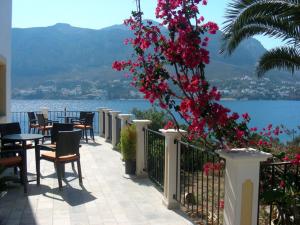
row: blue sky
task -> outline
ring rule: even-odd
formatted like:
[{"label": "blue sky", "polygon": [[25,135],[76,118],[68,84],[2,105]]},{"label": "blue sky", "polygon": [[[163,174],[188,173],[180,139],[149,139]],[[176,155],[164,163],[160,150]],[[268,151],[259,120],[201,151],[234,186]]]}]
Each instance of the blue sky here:
[{"label": "blue sky", "polygon": [[[121,24],[125,18],[129,17],[131,11],[135,9],[135,0],[13,0],[13,27],[23,28],[28,27],[38,27],[49,26],[58,23],[68,23],[74,26],[88,28],[98,29],[116,24]],[[208,5],[200,8],[200,13],[203,13],[207,21],[210,20],[217,22],[221,27],[224,20],[224,14],[226,6],[231,0],[208,0]],[[142,0],[141,2],[144,13],[144,18],[155,19],[154,12],[157,0]],[[280,42],[267,38],[261,37],[257,37],[262,43],[268,49],[277,45]]]}]

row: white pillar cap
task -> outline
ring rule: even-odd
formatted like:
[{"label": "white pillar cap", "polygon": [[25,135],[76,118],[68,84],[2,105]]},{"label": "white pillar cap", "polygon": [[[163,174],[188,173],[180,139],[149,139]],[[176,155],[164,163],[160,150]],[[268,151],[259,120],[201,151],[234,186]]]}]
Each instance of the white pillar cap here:
[{"label": "white pillar cap", "polygon": [[146,125],[151,124],[152,121],[150,120],[134,120],[132,121],[136,124]]},{"label": "white pillar cap", "polygon": [[97,110],[103,110],[108,108],[106,107],[101,107],[97,108]]},{"label": "white pillar cap", "polygon": [[131,114],[119,114],[118,117],[122,119],[126,119],[131,117],[133,115]]},{"label": "white pillar cap", "polygon": [[105,112],[113,111],[111,110],[113,109],[106,108],[102,110]]},{"label": "white pillar cap", "polygon": [[187,132],[187,131],[179,129],[180,130],[174,129],[159,129],[160,132],[166,136],[179,136],[181,134],[186,134]]},{"label": "white pillar cap", "polygon": [[116,115],[120,113],[120,111],[110,111],[111,116],[112,115]]},{"label": "white pillar cap", "polygon": [[237,160],[242,161],[240,160],[251,161],[257,161],[262,162],[260,161],[265,161],[269,158],[272,157],[272,154],[256,150],[257,149],[249,148],[238,148],[236,149],[232,149],[228,151],[220,150],[217,151],[217,152],[221,157],[226,159],[227,160]]}]

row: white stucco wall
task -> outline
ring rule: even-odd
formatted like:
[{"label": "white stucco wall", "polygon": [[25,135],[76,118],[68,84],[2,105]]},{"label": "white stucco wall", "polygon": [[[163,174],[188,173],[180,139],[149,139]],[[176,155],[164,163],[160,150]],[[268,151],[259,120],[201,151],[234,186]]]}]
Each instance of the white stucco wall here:
[{"label": "white stucco wall", "polygon": [[6,63],[6,118],[0,117],[0,122],[2,122],[8,120],[10,113],[10,109],[11,87],[11,30],[12,10],[12,0],[0,0],[0,58],[5,59]]}]

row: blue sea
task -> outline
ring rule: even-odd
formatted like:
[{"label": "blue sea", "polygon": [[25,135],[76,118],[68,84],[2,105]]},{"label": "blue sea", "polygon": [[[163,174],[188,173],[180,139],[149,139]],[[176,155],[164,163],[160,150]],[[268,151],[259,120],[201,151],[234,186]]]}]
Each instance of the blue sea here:
[{"label": "blue sea", "polygon": [[[300,127],[300,101],[279,101],[255,100],[247,101],[233,100],[222,101],[223,105],[229,108],[234,112],[243,113],[248,112],[251,118],[250,126],[254,127],[263,128],[270,124],[277,125],[283,125],[289,129],[294,129],[299,133],[298,125]],[[106,107],[124,113],[130,113],[133,108],[146,109],[150,108],[151,106],[147,101],[143,100],[12,100],[11,108],[12,112],[18,112],[37,111],[42,107],[48,107],[50,110],[57,111],[66,109],[72,111],[84,111],[88,110],[93,111],[100,107]],[[283,139],[286,140],[293,138],[284,135]]]}]

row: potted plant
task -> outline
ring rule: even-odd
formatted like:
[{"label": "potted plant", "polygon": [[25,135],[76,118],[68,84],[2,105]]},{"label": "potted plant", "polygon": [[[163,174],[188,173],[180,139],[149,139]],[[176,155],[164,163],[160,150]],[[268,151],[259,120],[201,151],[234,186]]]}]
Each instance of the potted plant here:
[{"label": "potted plant", "polygon": [[125,162],[125,174],[134,175],[136,170],[136,138],[137,140],[136,133],[136,129],[135,125],[129,125],[124,127],[121,132],[121,151],[123,159]]}]

